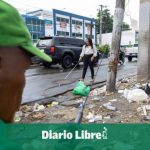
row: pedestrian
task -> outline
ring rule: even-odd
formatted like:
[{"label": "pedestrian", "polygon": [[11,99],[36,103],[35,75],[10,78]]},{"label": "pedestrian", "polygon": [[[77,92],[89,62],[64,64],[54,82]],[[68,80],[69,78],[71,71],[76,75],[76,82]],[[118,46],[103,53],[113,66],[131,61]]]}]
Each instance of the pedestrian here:
[{"label": "pedestrian", "polygon": [[93,46],[92,40],[91,38],[87,38],[85,42],[85,44],[82,49],[82,51],[80,55],[79,61],[81,61],[83,58],[84,68],[83,66],[82,81],[84,82],[85,77],[87,70],[88,66],[90,67],[91,75],[91,80],[92,78],[91,82],[95,81],[94,80],[94,60],[97,55],[97,50],[95,46],[94,44]]},{"label": "pedestrian", "polygon": [[52,61],[50,57],[42,52],[37,48],[33,46],[30,33],[29,32],[24,22],[16,9],[7,3],[1,0],[0,1],[0,120],[7,123],[13,122],[14,117],[15,113],[18,109],[21,103],[22,95],[25,84],[25,73],[26,69],[30,66],[31,62],[31,57],[35,55],[44,60],[50,62]]}]

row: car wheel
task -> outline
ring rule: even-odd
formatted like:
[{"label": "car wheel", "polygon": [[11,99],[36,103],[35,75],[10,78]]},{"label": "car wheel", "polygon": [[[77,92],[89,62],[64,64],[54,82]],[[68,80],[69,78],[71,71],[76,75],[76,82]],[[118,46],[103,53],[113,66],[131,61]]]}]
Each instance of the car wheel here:
[{"label": "car wheel", "polygon": [[65,55],[62,60],[62,67],[67,69],[72,67],[73,59],[70,55]]},{"label": "car wheel", "polygon": [[51,63],[45,62],[43,62],[43,66],[46,68],[50,68],[51,67]]},{"label": "car wheel", "polygon": [[130,62],[132,61],[132,57],[130,55],[128,58],[129,63]]}]

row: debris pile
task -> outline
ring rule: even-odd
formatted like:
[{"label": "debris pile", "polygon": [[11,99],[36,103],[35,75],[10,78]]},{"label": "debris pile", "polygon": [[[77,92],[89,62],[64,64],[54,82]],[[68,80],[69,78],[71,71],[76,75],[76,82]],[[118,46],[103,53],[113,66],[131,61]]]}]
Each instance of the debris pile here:
[{"label": "debris pile", "polygon": [[[106,86],[100,87],[90,91],[89,97],[85,107],[84,112],[82,123],[131,123],[150,122],[150,84],[142,82],[137,84],[135,75],[134,76],[129,78],[125,78],[117,82],[116,87],[118,91],[114,93],[106,93]],[[69,92],[57,97],[50,103],[43,105],[36,103],[33,105],[25,105],[21,106],[19,111],[16,114],[15,118],[15,122],[29,123],[32,122],[56,123],[74,122],[74,121],[79,111],[79,105],[85,101],[85,97],[78,96],[74,96],[71,92]]]}]

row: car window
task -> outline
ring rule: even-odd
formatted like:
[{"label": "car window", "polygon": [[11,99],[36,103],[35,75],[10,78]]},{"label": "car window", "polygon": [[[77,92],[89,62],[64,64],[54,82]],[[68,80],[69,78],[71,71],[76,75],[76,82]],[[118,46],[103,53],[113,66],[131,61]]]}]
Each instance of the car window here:
[{"label": "car window", "polygon": [[38,46],[51,46],[53,42],[53,40],[51,39],[42,39],[40,40],[39,41]]},{"label": "car window", "polygon": [[138,44],[134,44],[134,47],[138,47]]},{"label": "car window", "polygon": [[66,46],[70,46],[81,47],[84,45],[84,41],[78,39],[68,38],[59,38],[59,40],[58,40],[60,45]]}]

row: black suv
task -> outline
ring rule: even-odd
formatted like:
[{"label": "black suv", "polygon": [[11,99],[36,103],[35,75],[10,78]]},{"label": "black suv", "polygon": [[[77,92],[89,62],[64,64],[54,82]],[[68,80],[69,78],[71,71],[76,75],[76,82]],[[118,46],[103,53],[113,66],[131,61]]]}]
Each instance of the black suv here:
[{"label": "black suv", "polygon": [[65,37],[54,36],[52,37],[46,37],[40,38],[36,46],[48,55],[50,55],[52,58],[52,63],[43,62],[43,64],[44,66],[49,68],[51,65],[52,64],[57,64],[57,63],[61,64],[63,68],[69,68],[73,65],[71,64],[76,64],[78,62],[82,48],[85,43],[84,44],[84,40],[80,39]]}]

